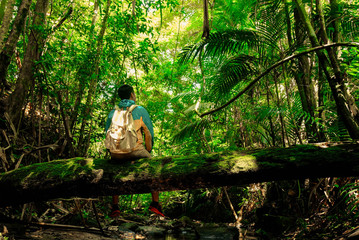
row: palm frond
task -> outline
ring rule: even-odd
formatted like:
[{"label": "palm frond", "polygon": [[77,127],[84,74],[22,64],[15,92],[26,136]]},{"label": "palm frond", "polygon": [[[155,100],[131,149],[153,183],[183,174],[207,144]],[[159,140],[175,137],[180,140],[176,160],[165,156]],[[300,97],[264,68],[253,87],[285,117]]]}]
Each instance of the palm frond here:
[{"label": "palm frond", "polygon": [[[266,36],[266,39],[270,40],[274,43],[276,43],[282,38],[286,35],[286,28],[287,30],[286,21],[286,17],[284,5],[282,0],[266,0],[262,1],[259,1],[260,7],[259,13],[260,17],[260,20],[256,27],[258,29],[262,36]],[[277,44],[270,45],[275,49],[277,48]]]},{"label": "palm frond", "polygon": [[356,217],[359,213],[358,211],[359,207],[359,185],[357,181],[349,183],[348,183],[344,185],[344,186],[340,188],[340,193],[345,201],[346,205],[347,204],[346,208],[348,213],[350,214],[355,213]]},{"label": "palm frond", "polygon": [[214,15],[215,21],[219,21],[226,24],[229,28],[237,26],[248,26],[251,22],[252,18],[250,14],[253,10],[257,1],[255,0],[235,0],[237,1],[229,0],[217,0],[216,3],[216,11],[218,13]]},{"label": "palm frond", "polygon": [[192,105],[185,110],[184,113],[187,114],[194,111],[202,112],[204,108],[206,110],[211,108],[214,104],[211,102],[197,102],[197,103]]},{"label": "palm frond", "polygon": [[256,109],[256,114],[254,119],[258,122],[264,121],[265,120],[271,117],[271,118],[275,118],[278,114],[280,110],[277,106],[262,106]]},{"label": "palm frond", "polygon": [[206,129],[210,127],[210,121],[207,119],[201,119],[199,120],[194,122],[187,125],[178,132],[173,138],[173,142],[182,142],[185,138],[189,137],[196,136],[200,135],[204,129]]},{"label": "palm frond", "polygon": [[205,50],[203,54],[205,58],[210,56],[214,56],[224,54],[237,54],[245,48],[249,48],[248,49],[256,47],[258,45],[258,41],[260,41],[260,37],[259,33],[255,30],[247,29],[241,30],[228,30],[224,32],[219,32],[211,34],[205,41],[207,42]]},{"label": "palm frond", "polygon": [[219,73],[215,82],[212,87],[212,91],[220,94],[221,95],[229,93],[233,88],[235,86],[241,81],[247,80],[255,71],[255,63],[257,60],[255,57],[247,55],[241,54],[241,55],[231,58],[219,69]]},{"label": "palm frond", "polygon": [[[345,33],[344,37],[351,39],[358,35],[359,29],[359,14],[358,12],[359,6],[357,3],[353,2],[350,3],[346,1],[342,1],[340,2],[339,2],[335,5],[331,4],[325,9],[326,11],[325,13],[328,19],[326,20],[328,24],[332,23],[334,21],[338,21],[341,23],[341,27],[340,27],[342,32]],[[328,27],[328,33],[332,32],[334,28]]]},{"label": "palm frond", "polygon": [[[269,146],[273,146],[272,141],[273,143],[269,128],[268,127],[267,125],[267,130],[263,125],[262,123],[261,125],[257,127],[254,131],[259,134],[260,138],[263,143],[268,145]],[[268,124],[269,126],[269,123]]]},{"label": "palm frond", "polygon": [[260,7],[263,11],[261,13],[261,18],[263,15],[264,17],[266,13],[269,13],[277,11],[281,6],[283,2],[282,0],[260,0],[258,1],[257,1],[260,6]]},{"label": "palm frond", "polygon": [[339,119],[336,122],[328,127],[328,133],[331,139],[338,141],[346,141],[351,140],[350,136],[344,124],[343,120]]},{"label": "palm frond", "polygon": [[188,45],[183,48],[182,49],[179,55],[179,61],[177,61],[181,64],[184,64],[190,62],[191,62],[202,52],[204,47],[205,47],[205,43],[203,40],[193,45]]},{"label": "palm frond", "polygon": [[260,37],[259,33],[255,30],[245,30],[228,30],[220,32],[211,33],[207,39],[202,40],[198,43],[184,47],[179,55],[179,63],[183,64],[184,63],[193,61],[196,57],[203,53],[203,58],[225,54],[238,54],[242,49],[247,48],[253,48],[258,45],[259,40],[260,42]]},{"label": "palm frond", "polygon": [[356,17],[345,17],[342,22],[341,26],[344,33],[345,32],[347,36],[347,37],[351,37],[348,39],[353,39],[358,35],[359,31],[359,18],[358,16]]},{"label": "palm frond", "polygon": [[192,103],[194,99],[198,99],[199,95],[198,91],[190,91],[188,92],[184,92],[175,96],[171,99],[171,102],[177,102],[181,100],[181,99],[185,102],[192,101]]}]

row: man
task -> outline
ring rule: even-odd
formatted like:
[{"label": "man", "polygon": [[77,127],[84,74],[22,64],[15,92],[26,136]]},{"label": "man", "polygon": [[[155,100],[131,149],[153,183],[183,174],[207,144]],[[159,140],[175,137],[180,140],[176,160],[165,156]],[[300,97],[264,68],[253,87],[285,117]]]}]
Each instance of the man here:
[{"label": "man", "polygon": [[[121,154],[111,153],[111,159],[118,162],[128,160],[133,160],[143,158],[151,158],[151,152],[154,140],[154,134],[152,122],[150,117],[146,109],[141,106],[138,106],[133,109],[132,114],[137,135],[138,140],[137,141],[134,151],[126,154]],[[136,96],[133,87],[129,85],[122,85],[118,90],[118,95],[121,100],[118,106],[121,109],[125,109],[135,104]],[[159,203],[159,192],[152,192],[152,201],[150,205],[149,210],[159,215],[164,216],[162,212],[161,206]],[[109,217],[117,217],[120,213],[118,205],[118,195],[114,195],[112,199],[112,211]],[[109,114],[106,124],[106,133],[110,126],[115,112],[114,108]]]}]

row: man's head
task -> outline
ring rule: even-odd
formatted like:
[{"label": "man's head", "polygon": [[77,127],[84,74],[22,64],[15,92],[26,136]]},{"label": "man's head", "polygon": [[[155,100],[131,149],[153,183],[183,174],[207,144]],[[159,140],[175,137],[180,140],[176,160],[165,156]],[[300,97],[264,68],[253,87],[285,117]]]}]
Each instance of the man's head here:
[{"label": "man's head", "polygon": [[122,99],[127,99],[134,100],[135,102],[136,98],[133,87],[129,85],[125,84],[120,87],[119,86],[118,92],[118,96]]}]

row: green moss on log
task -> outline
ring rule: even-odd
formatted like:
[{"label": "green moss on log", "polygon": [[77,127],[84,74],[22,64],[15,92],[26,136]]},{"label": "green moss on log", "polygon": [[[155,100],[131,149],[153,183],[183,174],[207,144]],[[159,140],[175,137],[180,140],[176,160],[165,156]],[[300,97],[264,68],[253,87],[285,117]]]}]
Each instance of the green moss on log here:
[{"label": "green moss on log", "polygon": [[308,145],[297,146],[288,148],[257,150],[242,152],[228,152],[198,155],[184,156],[162,157],[132,161],[122,161],[114,162],[107,159],[74,158],[36,164],[0,174],[0,189],[7,193],[5,198],[0,198],[0,206],[20,202],[51,199],[61,197],[93,197],[101,195],[141,193],[156,191],[165,191],[220,186],[238,185],[250,183],[279,180],[314,177],[343,176],[359,176],[359,150],[357,144],[324,148]]},{"label": "green moss on log", "polygon": [[62,160],[56,160],[49,162],[42,163],[38,163],[0,174],[0,181],[6,181],[17,182],[21,185],[28,184],[26,183],[33,180],[31,179],[56,179],[60,181],[70,181],[75,178],[82,175],[92,174],[94,170],[93,165],[93,159],[89,158],[78,157],[70,159]]}]

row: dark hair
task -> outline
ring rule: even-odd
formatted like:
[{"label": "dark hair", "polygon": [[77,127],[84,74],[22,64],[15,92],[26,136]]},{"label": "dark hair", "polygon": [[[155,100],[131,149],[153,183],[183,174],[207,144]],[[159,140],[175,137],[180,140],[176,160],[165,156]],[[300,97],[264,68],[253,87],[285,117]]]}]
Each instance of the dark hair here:
[{"label": "dark hair", "polygon": [[130,99],[131,93],[135,91],[134,90],[132,86],[125,84],[120,87],[119,86],[118,92],[118,96],[122,99]]}]

